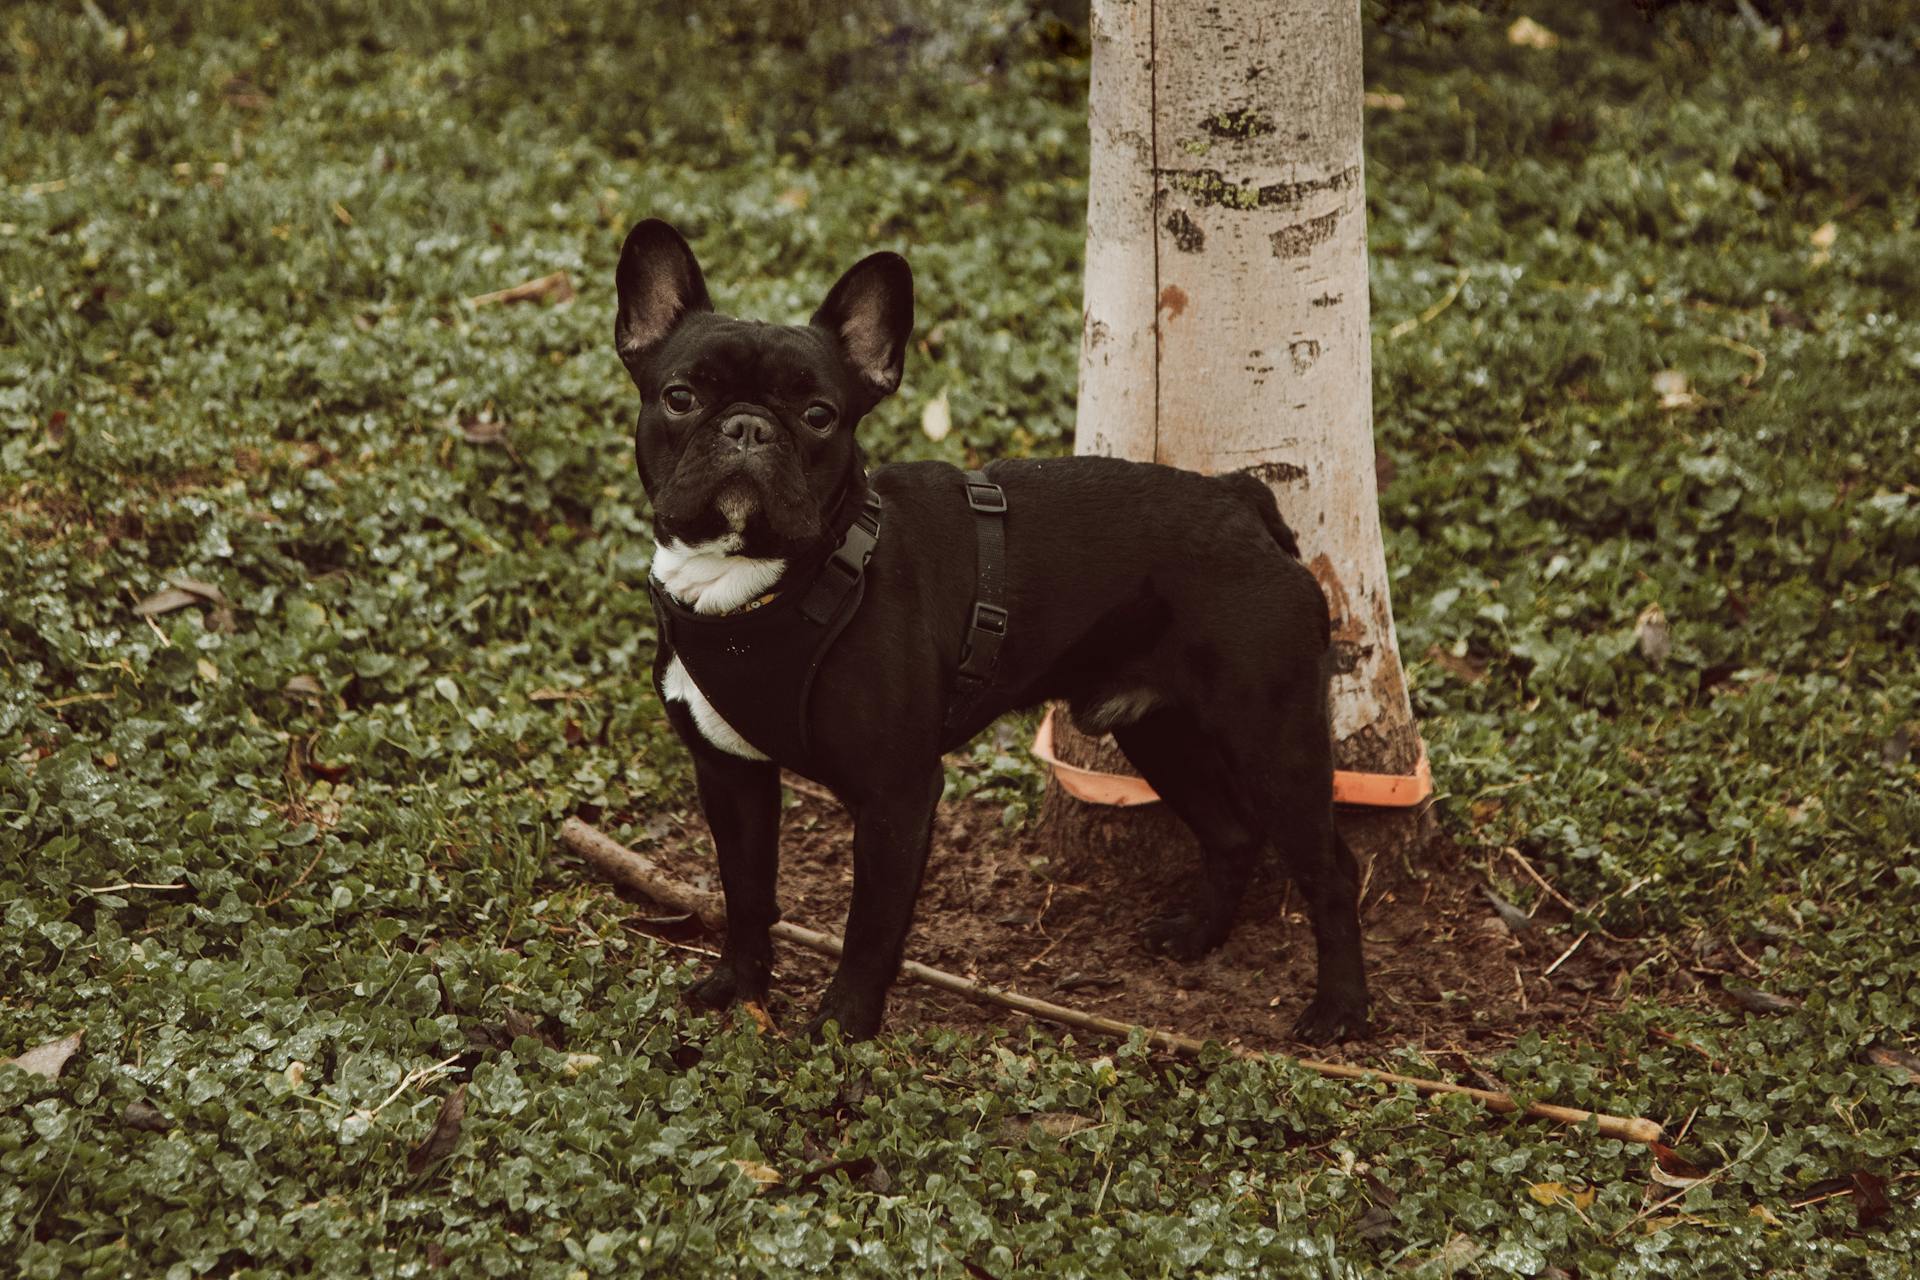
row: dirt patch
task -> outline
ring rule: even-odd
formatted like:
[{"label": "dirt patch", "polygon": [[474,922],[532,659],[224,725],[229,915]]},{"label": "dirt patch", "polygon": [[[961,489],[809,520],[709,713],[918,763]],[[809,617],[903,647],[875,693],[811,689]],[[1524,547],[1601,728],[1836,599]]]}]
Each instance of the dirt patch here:
[{"label": "dirt patch", "polygon": [[[1146,922],[1185,893],[1199,866],[1192,847],[1122,847],[1089,867],[1066,867],[1028,831],[1003,831],[997,805],[964,803],[943,805],[907,955],[934,967],[1118,1019],[1263,1050],[1302,1052],[1287,1032],[1311,994],[1315,949],[1304,905],[1277,873],[1259,877],[1227,945],[1196,963],[1184,963],[1153,953],[1139,940]],[[1391,1048],[1412,1047],[1431,1054],[1480,1057],[1528,1032],[1577,1029],[1614,1006],[1627,973],[1651,950],[1591,935],[1563,959],[1577,935],[1550,906],[1518,933],[1502,922],[1485,897],[1477,858],[1441,835],[1415,859],[1391,853],[1362,857],[1362,926],[1374,1005],[1374,1037],[1316,1052],[1315,1056],[1361,1061]],[[783,833],[779,899],[786,919],[834,934],[841,932],[851,891],[851,825],[835,803],[790,792]],[[888,1027],[945,1026],[977,1031],[1019,1025],[1024,1016],[911,983],[901,983],[889,1002]],[[779,944],[771,1012],[784,1026],[803,1023],[832,971],[828,958]],[[717,877],[703,823],[694,815],[662,833],[658,858],[691,881],[717,889]],[[717,945],[717,940],[681,934],[676,941]]]}]

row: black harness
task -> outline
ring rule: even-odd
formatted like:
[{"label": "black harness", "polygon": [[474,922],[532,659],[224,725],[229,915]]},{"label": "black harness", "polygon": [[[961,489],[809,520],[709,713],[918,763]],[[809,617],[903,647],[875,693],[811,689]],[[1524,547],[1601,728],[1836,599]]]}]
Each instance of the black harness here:
[{"label": "black harness", "polygon": [[[777,762],[800,762],[810,755],[807,708],[813,680],[828,650],[851,620],[864,596],[864,571],[879,538],[883,513],[882,500],[862,483],[839,504],[855,508],[834,551],[810,568],[787,574],[783,586],[771,596],[728,615],[702,615],[673,600],[651,575],[647,583],[659,631],[694,683],[724,721],[756,749]],[[977,548],[976,593],[946,723],[951,731],[970,714],[990,682],[1007,631],[1008,615],[1004,605],[1004,491],[979,471],[966,472],[966,498],[975,515]]]}]

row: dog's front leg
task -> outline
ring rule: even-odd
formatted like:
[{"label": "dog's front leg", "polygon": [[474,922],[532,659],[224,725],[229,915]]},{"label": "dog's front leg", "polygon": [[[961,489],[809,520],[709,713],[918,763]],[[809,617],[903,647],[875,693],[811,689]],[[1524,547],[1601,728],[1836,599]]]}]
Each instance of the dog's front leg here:
[{"label": "dog's front leg", "polygon": [[715,845],[726,905],[727,927],[723,953],[712,972],[688,989],[690,1001],[719,1008],[735,1001],[764,1001],[768,988],[772,957],[769,930],[779,917],[775,894],[778,862],[779,773],[773,762],[745,760],[701,743],[693,747],[699,798]]},{"label": "dog's front leg", "polygon": [[927,857],[933,816],[945,777],[938,767],[930,775],[896,784],[866,798],[855,807],[853,893],[840,964],[807,1031],[816,1032],[829,1021],[836,1022],[847,1038],[864,1039],[878,1032],[887,992],[897,973]]}]

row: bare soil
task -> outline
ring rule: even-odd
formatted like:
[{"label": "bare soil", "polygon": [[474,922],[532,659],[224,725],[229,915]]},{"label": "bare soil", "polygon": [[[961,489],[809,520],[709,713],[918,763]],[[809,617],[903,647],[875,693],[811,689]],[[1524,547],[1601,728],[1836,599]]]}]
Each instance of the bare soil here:
[{"label": "bare soil", "polygon": [[[1080,867],[1050,855],[1035,830],[1003,830],[997,804],[963,802],[943,804],[907,955],[934,967],[1129,1022],[1268,1051],[1305,1052],[1287,1033],[1312,992],[1315,947],[1303,904],[1278,873],[1256,878],[1235,931],[1221,949],[1194,963],[1179,962],[1148,950],[1139,935],[1148,921],[1179,899],[1199,870],[1198,851],[1187,838],[1166,839],[1166,822],[1142,824],[1151,835]],[[1649,951],[1590,934],[1565,957],[1578,935],[1551,901],[1518,933],[1500,919],[1483,893],[1482,858],[1440,834],[1412,853],[1356,849],[1362,867],[1362,929],[1374,1006],[1372,1038],[1313,1050],[1313,1057],[1362,1061],[1403,1046],[1449,1060],[1471,1073],[1471,1063],[1529,1031],[1577,1030],[1614,1005],[1625,976]],[[786,919],[834,934],[842,932],[851,886],[851,823],[826,796],[790,790],[783,831],[779,899]],[[904,981],[892,992],[887,1027],[944,1026],[979,1031],[1019,1025],[1024,1015]],[[783,1026],[803,1023],[831,973],[831,959],[778,943],[771,1013]],[[662,837],[655,857],[693,883],[719,888],[705,826],[696,814],[653,828]],[[718,946],[688,925],[671,936],[682,944]]]}]

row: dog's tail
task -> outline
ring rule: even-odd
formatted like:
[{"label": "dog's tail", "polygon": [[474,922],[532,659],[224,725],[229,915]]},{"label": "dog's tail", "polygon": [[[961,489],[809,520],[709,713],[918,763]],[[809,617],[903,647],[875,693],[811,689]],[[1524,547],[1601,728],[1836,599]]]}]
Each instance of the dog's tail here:
[{"label": "dog's tail", "polygon": [[1226,484],[1255,510],[1278,546],[1294,559],[1301,559],[1296,536],[1281,514],[1273,494],[1264,481],[1249,470],[1241,470],[1220,475],[1216,478]]}]

